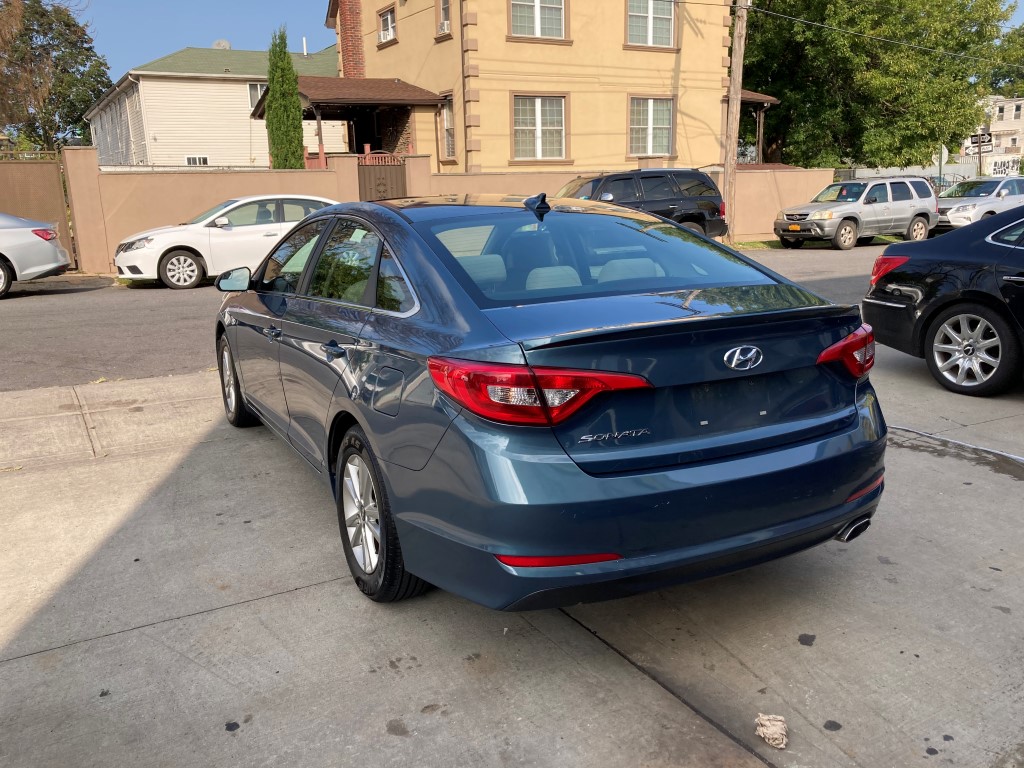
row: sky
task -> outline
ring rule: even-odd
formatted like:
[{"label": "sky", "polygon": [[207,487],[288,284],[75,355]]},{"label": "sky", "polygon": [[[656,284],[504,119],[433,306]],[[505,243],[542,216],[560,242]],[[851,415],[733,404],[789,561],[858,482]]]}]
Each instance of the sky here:
[{"label": "sky", "polygon": [[110,77],[115,82],[131,69],[186,47],[210,47],[217,39],[227,39],[235,50],[267,50],[273,31],[283,24],[287,27],[289,49],[300,53],[302,49],[302,37],[306,36],[309,52],[320,50],[335,43],[334,31],[323,26],[329,0],[174,0],[159,2],[148,0],[73,0],[71,6],[81,9],[75,16],[88,23],[97,52],[106,57],[110,68]]}]

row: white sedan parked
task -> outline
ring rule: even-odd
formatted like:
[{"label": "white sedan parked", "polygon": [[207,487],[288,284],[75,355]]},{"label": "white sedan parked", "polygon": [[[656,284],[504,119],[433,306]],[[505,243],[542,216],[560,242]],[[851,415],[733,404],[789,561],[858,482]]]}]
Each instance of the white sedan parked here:
[{"label": "white sedan parked", "polygon": [[256,268],[272,247],[294,224],[317,210],[336,203],[329,199],[299,195],[279,195],[237,198],[221,203],[184,224],[159,228],[137,233],[123,240],[116,249],[115,260],[118,276],[129,280],[159,279],[172,289],[194,288],[206,276],[213,276],[240,267]]},{"label": "white sedan parked", "polygon": [[24,281],[61,274],[70,268],[70,260],[67,251],[60,246],[55,225],[26,219],[0,212],[0,299],[6,295],[15,281]]}]

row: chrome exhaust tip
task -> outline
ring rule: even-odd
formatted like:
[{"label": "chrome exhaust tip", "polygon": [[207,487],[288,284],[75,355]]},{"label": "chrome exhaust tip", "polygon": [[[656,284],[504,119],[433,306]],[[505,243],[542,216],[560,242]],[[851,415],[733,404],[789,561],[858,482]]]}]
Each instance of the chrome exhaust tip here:
[{"label": "chrome exhaust tip", "polygon": [[847,524],[834,538],[838,541],[845,542],[849,542],[856,538],[866,531],[871,523],[870,517],[864,517]]}]

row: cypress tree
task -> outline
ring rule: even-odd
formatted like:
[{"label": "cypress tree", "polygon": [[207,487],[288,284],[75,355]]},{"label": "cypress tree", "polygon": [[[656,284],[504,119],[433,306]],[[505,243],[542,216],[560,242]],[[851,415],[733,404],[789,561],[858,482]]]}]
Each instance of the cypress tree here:
[{"label": "cypress tree", "polygon": [[302,109],[298,88],[297,77],[291,57],[288,52],[286,31],[283,26],[273,34],[269,51],[268,88],[265,103],[265,116],[272,167],[276,169],[301,169],[305,167],[302,122]]}]

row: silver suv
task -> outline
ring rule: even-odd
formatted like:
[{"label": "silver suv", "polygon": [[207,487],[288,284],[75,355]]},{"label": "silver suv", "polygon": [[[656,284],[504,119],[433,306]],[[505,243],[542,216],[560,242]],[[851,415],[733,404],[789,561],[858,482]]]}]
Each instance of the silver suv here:
[{"label": "silver suv", "polygon": [[1016,177],[979,177],[958,183],[940,194],[938,204],[939,219],[938,228],[944,230],[965,226],[981,219],[1024,204],[1024,178]]},{"label": "silver suv", "polygon": [[848,250],[856,244],[865,244],[877,235],[900,234],[907,240],[923,240],[938,223],[937,201],[930,184],[920,176],[854,180],[831,184],[814,197],[810,203],[786,208],[778,212],[773,230],[784,248],[800,248],[807,239],[828,239],[836,249]]}]

